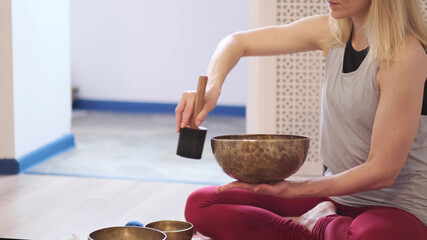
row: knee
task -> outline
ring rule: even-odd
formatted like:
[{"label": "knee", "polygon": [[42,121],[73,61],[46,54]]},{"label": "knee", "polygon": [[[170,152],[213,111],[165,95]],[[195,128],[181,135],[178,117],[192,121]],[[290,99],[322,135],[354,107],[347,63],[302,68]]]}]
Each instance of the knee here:
[{"label": "knee", "polygon": [[397,226],[387,226],[389,227],[381,226],[369,226],[369,224],[366,224],[365,227],[357,229],[355,232],[354,228],[351,234],[352,236],[351,240],[352,239],[359,240],[382,239],[392,240],[413,239],[420,239],[418,238],[413,238],[411,237],[411,233],[405,232],[407,231],[399,228],[401,227]]},{"label": "knee", "polygon": [[395,224],[391,223],[388,225],[381,225],[367,222],[363,227],[359,226],[356,230],[353,226],[351,233],[352,239],[358,240],[381,239],[394,240],[411,239],[415,240],[416,239],[426,239],[424,234],[422,234],[422,231],[417,231],[416,226],[404,226],[404,224]]},{"label": "knee", "polygon": [[205,208],[211,205],[215,202],[214,198],[216,194],[216,187],[206,187],[197,190],[190,194],[187,200],[185,208],[185,217],[188,221],[193,223],[198,221],[197,220],[201,216],[204,209]]},{"label": "knee", "polygon": [[359,240],[378,239],[386,239],[384,235],[384,234],[383,230],[377,227],[375,228],[368,226],[368,224],[364,226],[366,227],[355,229],[353,228],[351,232],[351,234],[355,240]]},{"label": "knee", "polygon": [[353,237],[352,239],[385,239],[390,240],[413,239],[426,239],[422,231],[425,227],[416,217],[402,210],[386,207],[375,207],[357,217],[353,222],[350,227]]}]

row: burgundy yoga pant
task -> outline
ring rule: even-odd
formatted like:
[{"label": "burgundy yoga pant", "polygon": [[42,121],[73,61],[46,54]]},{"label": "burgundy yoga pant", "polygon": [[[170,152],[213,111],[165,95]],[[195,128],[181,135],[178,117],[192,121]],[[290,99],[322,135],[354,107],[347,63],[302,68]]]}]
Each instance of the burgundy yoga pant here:
[{"label": "burgundy yoga pant", "polygon": [[[216,240],[281,240],[288,239],[355,240],[427,240],[427,228],[420,220],[410,213],[396,208],[375,206],[365,207],[349,207],[335,202],[328,198],[309,198],[287,199],[253,193],[245,190],[235,189],[216,194],[216,186],[199,189],[192,193],[188,199],[185,211],[186,220],[193,224],[197,231]],[[327,216],[319,219],[311,233],[304,227],[285,217],[299,216],[305,213],[323,201],[331,201],[337,208],[337,214]]]}]

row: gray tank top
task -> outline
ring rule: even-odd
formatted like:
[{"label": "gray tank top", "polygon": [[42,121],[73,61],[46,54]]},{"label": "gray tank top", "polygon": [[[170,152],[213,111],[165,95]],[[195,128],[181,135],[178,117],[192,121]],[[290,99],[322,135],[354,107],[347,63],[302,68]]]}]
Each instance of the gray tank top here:
[{"label": "gray tank top", "polygon": [[[365,162],[368,158],[375,114],[379,101],[380,91],[376,83],[376,78],[378,67],[365,58],[357,70],[349,73],[342,73],[345,46],[331,49],[327,57],[322,94],[321,139],[321,159],[327,169],[323,175],[327,176],[340,173]],[[376,205],[393,207],[402,209],[415,215],[427,226],[427,116],[420,115],[420,122],[416,137],[402,170],[392,186],[377,190],[362,192],[350,195],[330,197],[335,201],[342,204],[355,207]]]}]

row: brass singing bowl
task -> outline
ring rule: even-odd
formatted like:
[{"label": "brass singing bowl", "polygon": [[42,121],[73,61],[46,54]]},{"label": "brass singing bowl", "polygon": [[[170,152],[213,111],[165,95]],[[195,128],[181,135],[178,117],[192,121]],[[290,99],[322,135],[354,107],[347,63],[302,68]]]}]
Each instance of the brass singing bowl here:
[{"label": "brass singing bowl", "polygon": [[137,227],[125,226],[127,227],[111,227],[98,230],[90,233],[88,240],[166,240],[167,238],[166,234],[158,230],[149,228]]},{"label": "brass singing bowl", "polygon": [[252,135],[232,135],[216,136],[211,139],[211,145],[214,157],[225,173],[231,177],[240,181],[251,183],[265,183],[279,181],[285,179],[298,171],[303,164],[307,156],[308,152],[310,139],[306,136],[296,135],[266,134],[254,134]]},{"label": "brass singing bowl", "polygon": [[163,232],[167,235],[167,240],[191,240],[194,232],[193,225],[190,223],[185,221],[167,220],[161,220],[163,221],[159,221],[148,223],[145,227],[152,228],[159,230]]}]

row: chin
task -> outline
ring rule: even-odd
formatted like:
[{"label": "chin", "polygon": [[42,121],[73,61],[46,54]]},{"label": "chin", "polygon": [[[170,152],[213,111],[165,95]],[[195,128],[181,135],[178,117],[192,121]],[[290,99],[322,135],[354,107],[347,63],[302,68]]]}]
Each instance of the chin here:
[{"label": "chin", "polygon": [[337,19],[341,19],[348,18],[348,15],[341,13],[333,11],[332,10],[330,14],[332,18]]}]

